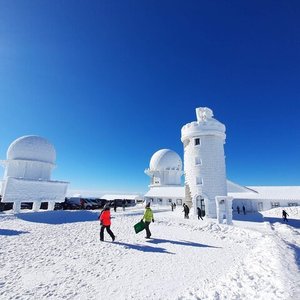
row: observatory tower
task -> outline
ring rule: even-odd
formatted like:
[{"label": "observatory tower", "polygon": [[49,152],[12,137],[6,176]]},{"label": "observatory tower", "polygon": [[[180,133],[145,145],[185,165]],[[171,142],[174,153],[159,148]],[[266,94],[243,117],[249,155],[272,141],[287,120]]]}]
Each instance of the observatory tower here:
[{"label": "observatory tower", "polygon": [[38,136],[31,135],[21,137],[15,140],[9,147],[7,151],[7,160],[0,161],[5,168],[1,193],[2,195],[2,202],[14,202],[13,210],[19,213],[21,206],[21,202],[33,202],[33,210],[38,210],[43,202],[48,202],[48,210],[53,210],[56,202],[64,202],[66,193],[68,182],[58,181],[53,181],[50,179],[52,170],[55,167],[56,153],[54,146],[45,139]]},{"label": "observatory tower", "polygon": [[213,118],[213,113],[211,109],[205,107],[201,107],[196,109],[197,120],[183,126],[181,130],[181,140],[184,146],[184,161],[185,183],[185,194],[186,204],[193,208],[195,213],[198,206],[208,217],[215,218],[217,217],[215,196],[227,196],[226,169],[225,165],[224,146],[226,137],[225,132],[225,126],[217,120]]}]

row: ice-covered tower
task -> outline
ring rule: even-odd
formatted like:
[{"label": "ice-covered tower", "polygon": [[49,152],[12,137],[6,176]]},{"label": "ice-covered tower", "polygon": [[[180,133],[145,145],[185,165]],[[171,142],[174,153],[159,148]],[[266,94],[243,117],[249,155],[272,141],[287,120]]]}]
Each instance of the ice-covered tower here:
[{"label": "ice-covered tower", "polygon": [[145,172],[151,179],[151,183],[150,183],[149,187],[159,186],[174,185],[181,185],[181,177],[183,173],[182,170],[182,161],[179,155],[175,152],[169,149],[161,149],[153,154],[153,156],[151,157],[149,169],[146,169]]},{"label": "ice-covered tower", "polygon": [[5,168],[2,187],[2,202],[14,202],[14,211],[18,212],[20,209],[21,202],[33,202],[33,209],[38,210],[40,206],[41,202],[48,202],[48,209],[53,209],[55,202],[62,202],[64,201],[68,183],[60,181],[53,181],[50,179],[52,170],[55,166],[56,152],[54,146],[42,137],[30,135],[21,137],[12,142],[7,151],[7,160],[0,161]]},{"label": "ice-covered tower", "polygon": [[185,183],[186,202],[189,206],[193,206],[194,214],[199,206],[209,218],[216,218],[216,196],[227,196],[226,172],[224,150],[224,146],[226,137],[225,132],[225,126],[217,120],[213,118],[213,113],[211,109],[204,107],[200,107],[196,109],[197,121],[189,123],[182,127],[181,132],[181,140],[184,146],[184,161]]}]

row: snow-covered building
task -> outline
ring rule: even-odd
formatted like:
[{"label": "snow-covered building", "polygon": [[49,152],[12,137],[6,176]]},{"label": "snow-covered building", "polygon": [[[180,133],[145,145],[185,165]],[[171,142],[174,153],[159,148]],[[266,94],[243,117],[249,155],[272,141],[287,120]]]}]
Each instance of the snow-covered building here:
[{"label": "snow-covered building", "polygon": [[217,218],[217,209],[216,204],[222,198],[227,208],[229,202],[235,212],[239,206],[239,208],[245,207],[246,211],[252,212],[266,210],[276,207],[283,206],[300,206],[300,186],[242,186],[231,181],[227,180],[224,147],[226,137],[225,130],[225,125],[221,123],[213,117],[213,113],[211,109],[205,107],[201,107],[196,109],[197,120],[183,126],[181,130],[181,138],[184,148],[184,187],[181,183],[182,169],[182,162],[180,156],[172,150],[164,149],[157,151],[152,157],[150,161],[150,167],[144,171],[151,178],[150,189],[144,196],[145,200],[155,203],[165,205],[171,202],[179,204],[185,203],[189,206],[193,208],[195,214],[198,206],[208,217]]},{"label": "snow-covered building", "polygon": [[39,210],[41,202],[48,202],[48,210],[54,209],[55,202],[64,202],[68,184],[69,183],[60,181],[53,181],[50,179],[52,170],[55,167],[56,153],[54,146],[45,139],[39,136],[30,135],[21,137],[12,142],[7,151],[7,159],[0,162],[5,168],[1,192],[2,198],[2,202],[14,202],[13,208],[15,212],[19,211],[22,202],[33,202],[33,210]]},{"label": "snow-covered building", "polygon": [[193,206],[194,210],[199,206],[205,207],[206,214],[210,217],[216,217],[216,196],[227,196],[226,174],[224,148],[225,140],[225,126],[217,120],[213,118],[213,112],[208,108],[200,108],[196,109],[197,120],[187,124],[181,128],[181,140],[184,146],[184,161],[186,202],[189,206]]},{"label": "snow-covered building", "polygon": [[108,201],[119,200],[129,200],[133,201],[138,202],[143,200],[143,197],[141,195],[137,194],[106,194],[101,196],[101,199],[110,200]]},{"label": "snow-covered building", "polygon": [[181,182],[181,178],[183,174],[182,167],[182,161],[179,155],[175,152],[169,149],[161,149],[153,154],[151,158],[149,168],[145,170],[145,173],[151,178],[149,187],[150,189],[144,196],[146,202],[156,203],[165,205],[169,204],[174,203],[181,205],[184,198],[184,191],[182,191]]},{"label": "snow-covered building", "polygon": [[245,205],[246,211],[252,211],[250,212],[268,210],[272,208],[281,207],[296,206],[300,206],[300,186],[247,186],[245,187],[239,187],[244,189],[244,191],[237,190],[235,189],[228,191],[228,195],[233,197],[233,210],[237,211],[237,207],[241,208]]}]

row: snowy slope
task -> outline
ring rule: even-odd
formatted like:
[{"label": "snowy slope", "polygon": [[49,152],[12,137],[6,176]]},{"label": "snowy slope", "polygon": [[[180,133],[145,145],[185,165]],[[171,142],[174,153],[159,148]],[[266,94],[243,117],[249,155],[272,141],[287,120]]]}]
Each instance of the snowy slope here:
[{"label": "snowy slope", "polygon": [[125,212],[112,213],[112,229],[117,237],[113,244],[105,232],[105,242],[99,242],[99,224],[97,220],[98,212],[84,211],[61,211],[33,213],[29,212],[15,216],[8,213],[0,215],[0,299],[195,299],[295,299],[300,294],[299,285],[299,253],[300,241],[299,229],[282,224],[257,223],[253,222],[252,229],[241,227],[241,222],[236,226],[218,225],[212,222],[193,219],[185,220],[180,210],[173,212],[154,208],[155,223],[150,224],[153,238],[146,241],[144,232],[135,235],[133,225],[141,219],[143,208],[134,208]]}]

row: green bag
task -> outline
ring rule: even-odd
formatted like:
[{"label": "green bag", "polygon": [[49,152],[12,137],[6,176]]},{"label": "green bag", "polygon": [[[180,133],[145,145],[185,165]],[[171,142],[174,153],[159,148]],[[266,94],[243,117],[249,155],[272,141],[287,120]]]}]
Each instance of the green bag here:
[{"label": "green bag", "polygon": [[134,226],[135,233],[138,233],[144,230],[145,228],[145,223],[142,221],[141,221],[136,224]]}]

